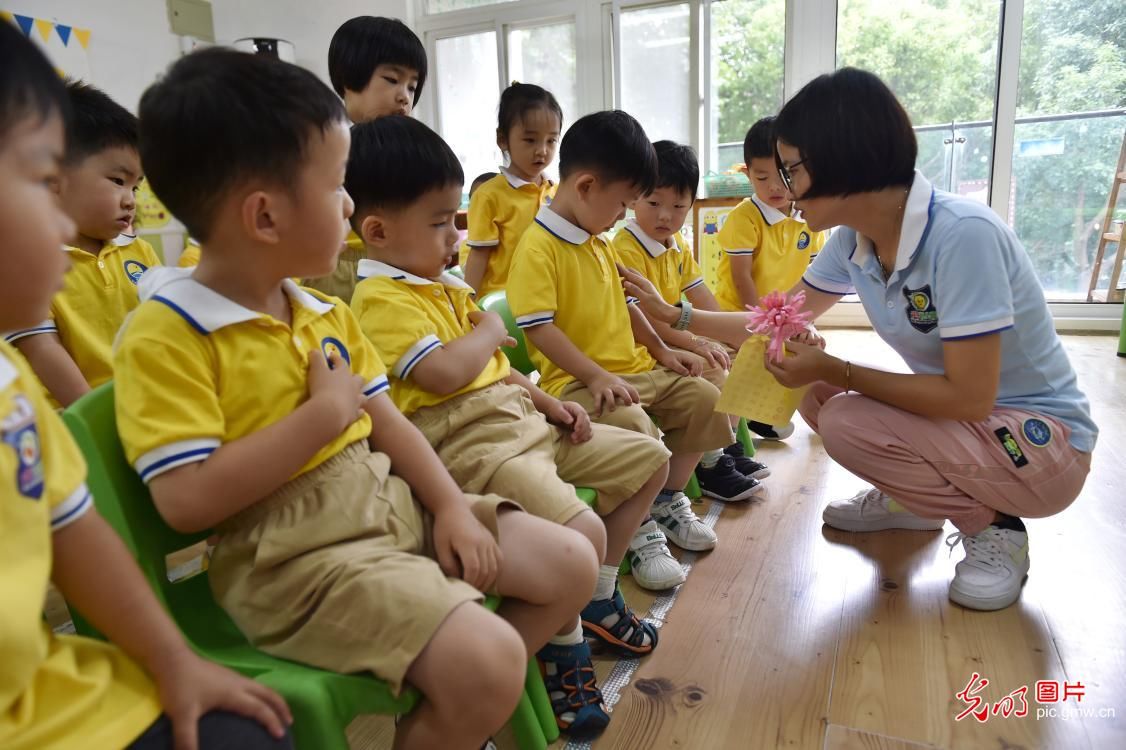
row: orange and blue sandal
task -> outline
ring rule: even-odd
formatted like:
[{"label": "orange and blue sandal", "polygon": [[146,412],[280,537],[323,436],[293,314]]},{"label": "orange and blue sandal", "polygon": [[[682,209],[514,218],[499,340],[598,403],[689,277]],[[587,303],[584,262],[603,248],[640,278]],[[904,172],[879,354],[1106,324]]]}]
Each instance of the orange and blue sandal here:
[{"label": "orange and blue sandal", "polygon": [[591,601],[584,609],[581,614],[583,632],[585,637],[595,639],[623,657],[634,658],[646,655],[653,651],[658,641],[658,632],[653,624],[641,621],[627,604],[617,585],[611,599]]},{"label": "orange and blue sandal", "polygon": [[605,708],[601,691],[597,686],[589,645],[584,641],[575,645],[557,645],[549,643],[538,652],[537,656],[544,681],[560,731],[566,733],[573,739],[580,741],[597,737],[608,725],[610,718]]}]

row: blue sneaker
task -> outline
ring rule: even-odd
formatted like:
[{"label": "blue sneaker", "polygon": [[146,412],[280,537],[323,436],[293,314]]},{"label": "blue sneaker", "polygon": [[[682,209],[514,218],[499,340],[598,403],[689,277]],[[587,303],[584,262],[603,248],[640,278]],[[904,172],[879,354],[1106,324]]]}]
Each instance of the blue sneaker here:
[{"label": "blue sneaker", "polygon": [[[623,657],[632,658],[646,655],[652,652],[658,642],[658,633],[652,623],[640,621],[624,600],[619,588],[616,585],[611,599],[591,601],[584,609],[581,614],[582,625],[584,636],[596,639]],[[606,624],[608,620],[613,624]]]},{"label": "blue sneaker", "polygon": [[597,685],[589,645],[584,641],[577,645],[562,646],[549,643],[540,650],[537,657],[559,730],[578,740],[591,739],[599,735],[608,725],[610,718],[603,704],[603,697]]}]

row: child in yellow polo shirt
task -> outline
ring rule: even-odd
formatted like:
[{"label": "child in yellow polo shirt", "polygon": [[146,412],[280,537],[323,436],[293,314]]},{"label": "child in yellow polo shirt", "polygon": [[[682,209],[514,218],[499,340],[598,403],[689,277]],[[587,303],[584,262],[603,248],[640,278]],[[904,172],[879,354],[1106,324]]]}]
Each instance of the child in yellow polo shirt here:
[{"label": "child in yellow polo shirt", "polygon": [[[630,658],[650,653],[657,643],[657,629],[639,621],[617,588],[617,570],[635,532],[666,477],[668,452],[659,442],[643,434],[605,425],[592,425],[582,406],[552,398],[510,368],[498,347],[508,336],[499,315],[478,311],[467,284],[443,272],[456,247],[457,235],[453,222],[460,201],[463,173],[455,155],[442,138],[420,122],[404,118],[388,118],[355,126],[345,185],[357,206],[351,224],[366,240],[369,259],[359,262],[360,279],[352,303],[364,333],[391,368],[391,398],[427,438],[456,482],[467,492],[493,492],[519,500],[529,512],[579,531],[589,539],[603,562],[593,600],[555,635],[539,655],[560,728],[579,740],[596,735],[608,724],[583,631]],[[576,497],[574,484],[598,491],[597,515]],[[663,589],[683,581],[683,572],[665,548],[664,561],[674,578],[658,582]],[[649,559],[639,560],[638,569],[652,566]]]},{"label": "child in yellow polo shirt", "polygon": [[[696,309],[719,310],[718,304],[703,280],[701,269],[680,231],[695,199],[699,178],[699,166],[694,152],[690,147],[665,140],[653,143],[658,165],[658,175],[655,189],[634,203],[635,218],[615,234],[613,248],[621,263],[639,271],[652,281],[668,304],[678,304],[683,294]],[[700,355],[708,364],[702,376],[722,390],[731,364],[731,351],[721,343],[676,330],[664,322],[646,316],[665,344]],[[758,480],[770,476],[769,468],[745,455],[742,443],[736,441],[724,449],[705,452],[696,473],[703,493],[712,496],[716,479],[729,473],[728,463],[740,473]],[[734,429],[739,419],[733,416],[729,420]]]},{"label": "child in yellow polo shirt", "polygon": [[[598,234],[609,230],[624,215],[626,206],[653,189],[657,173],[655,152],[638,122],[625,113],[616,111],[591,114],[574,123],[561,143],[561,185],[552,204],[541,209],[517,248],[508,290],[510,308],[531,344],[531,354],[542,375],[540,387],[550,395],[579,402],[591,411],[595,421],[660,436],[649,415],[659,422],[665,444],[672,453],[668,478],[650,513],[669,538],[684,549],[708,550],[717,544],[716,533],[693,513],[689,499],[681,492],[704,452],[729,446],[734,438],[727,417],[714,411],[720,391],[699,376],[705,362],[694,354],[667,347],[634,304],[627,305],[609,242]],[[757,483],[732,469],[726,480],[726,499],[743,499],[757,492]]]},{"label": "child in yellow polo shirt", "polygon": [[514,82],[502,93],[498,109],[497,145],[510,162],[502,173],[481,187],[472,197],[469,205],[467,246],[471,249],[461,259],[465,280],[480,296],[506,288],[516,246],[541,206],[550,202],[555,192],[555,184],[544,176],[544,172],[554,158],[562,127],[563,113],[554,96],[540,86]]},{"label": "child in yellow polo shirt", "polygon": [[[744,141],[744,154],[748,177],[754,188],[754,195],[744,200],[730,212],[718,235],[718,240],[723,251],[718,264],[716,297],[722,310],[739,311],[758,304],[761,298],[774,291],[787,291],[793,287],[826,241],[828,233],[811,231],[799,214],[795,213],[779,176],[774,153],[773,116],[758,120],[749,130]],[[793,424],[777,427],[749,421],[752,430],[768,439],[783,439],[793,433]]]},{"label": "child in yellow polo shirt", "polygon": [[[331,85],[344,102],[349,119],[356,124],[382,117],[396,115],[410,116],[422,93],[429,69],[425,49],[416,34],[400,20],[386,17],[358,16],[343,23],[332,36],[328,52],[328,68]],[[350,300],[356,283],[356,265],[364,256],[364,244],[354,232],[349,232],[334,272],[325,276],[304,280],[307,285],[326,294],[338,297],[346,303]]]},{"label": "child in yellow polo shirt", "polygon": [[71,264],[62,288],[54,297],[46,321],[5,336],[24,354],[56,405],[67,406],[90,389],[112,378],[111,345],[123,320],[138,304],[137,283],[143,273],[161,262],[148,242],[131,236],[136,207],[134,194],[142,178],[136,118],[99,90],[79,82],[71,82],[66,88],[74,118],[67,158],[59,180],[54,183],[62,206],[77,226],[77,233],[65,248]]},{"label": "child in yellow polo shirt", "polygon": [[[196,270],[162,269],[144,280],[141,305],[126,324],[115,351],[117,421],[126,456],[147,484],[157,508],[172,527],[185,530],[216,529],[221,536],[211,558],[208,580],[218,601],[255,646],[276,655],[341,672],[372,672],[399,692],[409,682],[425,696],[421,704],[398,724],[396,748],[478,747],[509,718],[521,695],[528,657],[591,597],[598,561],[581,535],[519,511],[519,505],[497,495],[467,495],[456,486],[423,436],[390,401],[385,368],[345,303],[297,286],[290,277],[322,274],[334,267],[354,205],[342,187],[350,139],[341,102],[314,75],[295,65],[215,47],[181,58],[140,100],[142,152],[155,193],[203,244]],[[497,615],[477,605],[487,590],[505,597]]]},{"label": "child in yellow polo shirt", "polygon": [[[86,467],[78,448],[52,408],[25,360],[11,346],[0,342],[0,567],[0,746],[8,750],[69,750],[73,748],[168,748],[174,734],[180,747],[238,746],[258,750],[291,748],[284,726],[291,720],[284,701],[270,689],[195,657],[160,606],[121,541],[97,513],[85,484]],[[39,51],[10,24],[0,23],[0,216],[0,232],[5,250],[0,255],[0,328],[21,328],[44,318],[67,264],[58,247],[75,229],[44,185],[58,179],[65,138],[65,91],[53,67]],[[49,579],[112,643],[52,633],[41,616]]]}]

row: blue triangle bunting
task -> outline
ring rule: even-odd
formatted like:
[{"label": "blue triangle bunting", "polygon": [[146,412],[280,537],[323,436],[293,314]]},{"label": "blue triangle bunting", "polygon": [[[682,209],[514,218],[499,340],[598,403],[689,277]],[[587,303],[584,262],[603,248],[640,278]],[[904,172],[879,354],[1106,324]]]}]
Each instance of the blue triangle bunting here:
[{"label": "blue triangle bunting", "polygon": [[68,45],[72,27],[67,25],[57,24],[55,26],[56,30],[63,42],[64,46]]},{"label": "blue triangle bunting", "polygon": [[29,37],[34,24],[34,18],[17,14],[13,14],[18,25],[25,35]]}]

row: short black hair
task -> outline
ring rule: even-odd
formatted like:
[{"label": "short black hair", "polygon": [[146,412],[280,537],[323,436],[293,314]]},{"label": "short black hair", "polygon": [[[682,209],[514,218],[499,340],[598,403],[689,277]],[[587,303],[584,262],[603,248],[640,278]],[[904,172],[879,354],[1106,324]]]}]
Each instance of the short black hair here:
[{"label": "short black hair", "polygon": [[353,126],[351,147],[344,185],[356,205],[351,222],[357,231],[366,213],[374,209],[398,210],[407,207],[429,192],[451,186],[464,184],[464,172],[454,152],[440,136],[419,120],[404,116],[389,116]]},{"label": "short black hair", "polygon": [[654,143],[653,148],[657,157],[658,172],[655,188],[671,187],[680,192],[688,192],[695,199],[700,177],[699,166],[695,151],[689,146],[676,143],[670,140],[663,140]]},{"label": "short black hair", "polygon": [[161,79],[146,90],[140,101],[140,156],[148,179],[156,195],[187,228],[190,235],[205,243],[210,236],[216,208],[229,190],[248,179],[263,179],[282,185],[294,185],[308,152],[308,144],[315,133],[323,134],[334,124],[348,121],[341,101],[312,72],[277,59],[221,48],[209,48],[188,55],[175,62]]},{"label": "short black hair", "polygon": [[492,179],[499,175],[497,172],[484,172],[476,177],[472,182],[469,193],[471,197],[475,191],[482,185]]},{"label": "short black hair", "polygon": [[554,113],[559,119],[562,128],[563,114],[560,106],[553,94],[540,86],[533,84],[514,82],[502,92],[498,108],[498,134],[507,137],[512,128],[524,117],[525,113],[537,108],[542,108]]},{"label": "short black hair", "polygon": [[72,111],[72,123],[67,153],[67,163],[75,164],[108,148],[123,147],[137,150],[139,142],[138,118],[94,86],[78,81],[68,81],[66,88]]},{"label": "short black hair", "polygon": [[360,92],[367,87],[377,67],[384,64],[402,66],[418,72],[418,84],[414,94],[414,104],[417,105],[427,78],[428,66],[425,50],[417,35],[400,20],[385,17],[359,16],[346,21],[338,28],[331,39],[328,54],[329,79],[337,94],[343,98],[345,89]]},{"label": "short black hair", "polygon": [[743,150],[744,162],[749,170],[751,160],[757,158],[773,158],[775,153],[774,130],[775,117],[769,116],[761,119],[752,125],[745,136]]},{"label": "short black hair", "polygon": [[[908,115],[891,90],[875,74],[859,69],[846,67],[830,74],[821,75],[808,83],[786,104],[776,118],[774,132],[776,141],[783,141],[798,150],[811,179],[811,186],[802,197],[841,196],[912,184],[917,154],[917,141]],[[776,163],[782,164],[775,152]]]},{"label": "short black hair", "polygon": [[0,139],[25,118],[35,118],[37,122],[45,122],[54,115],[62,116],[64,125],[70,122],[70,110],[64,84],[47,58],[29,39],[25,37],[11,24],[0,21]]},{"label": "short black hair", "polygon": [[580,169],[589,170],[608,182],[627,181],[645,194],[652,193],[657,179],[657,158],[652,145],[639,122],[629,114],[619,110],[610,110],[586,115],[572,124],[563,138],[559,152],[560,177],[563,181]]}]

